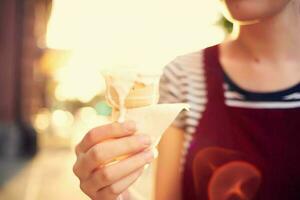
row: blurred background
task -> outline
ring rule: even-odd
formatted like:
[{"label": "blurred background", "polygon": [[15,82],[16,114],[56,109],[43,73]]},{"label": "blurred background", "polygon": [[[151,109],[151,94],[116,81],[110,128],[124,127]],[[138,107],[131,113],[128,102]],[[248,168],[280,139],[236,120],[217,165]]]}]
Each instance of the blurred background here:
[{"label": "blurred background", "polygon": [[108,122],[111,109],[106,103],[103,94],[105,87],[100,71],[113,67],[123,67],[130,66],[146,68],[162,68],[178,55],[198,50],[217,43],[223,40],[231,26],[220,14],[217,0],[108,0],[0,0],[0,200],[57,200],[64,199],[81,200],[88,199],[79,191],[78,182],[72,172],[72,165],[75,159],[73,151],[74,146],[84,135],[91,128]]}]

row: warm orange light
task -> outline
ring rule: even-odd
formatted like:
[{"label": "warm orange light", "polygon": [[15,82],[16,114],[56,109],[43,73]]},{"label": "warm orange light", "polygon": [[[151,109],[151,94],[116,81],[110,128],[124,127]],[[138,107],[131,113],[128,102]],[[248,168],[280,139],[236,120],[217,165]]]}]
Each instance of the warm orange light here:
[{"label": "warm orange light", "polygon": [[41,66],[41,71],[46,75],[51,75],[59,68],[65,66],[68,61],[69,61],[71,53],[70,51],[53,49],[47,49],[39,61],[39,66]]}]

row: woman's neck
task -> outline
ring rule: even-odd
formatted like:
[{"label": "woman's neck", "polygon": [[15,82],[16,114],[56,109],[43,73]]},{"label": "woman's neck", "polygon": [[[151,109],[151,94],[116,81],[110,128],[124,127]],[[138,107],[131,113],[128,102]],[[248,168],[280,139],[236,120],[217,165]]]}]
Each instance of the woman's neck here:
[{"label": "woman's neck", "polygon": [[300,33],[300,4],[296,1],[291,1],[282,12],[274,16],[266,18],[256,23],[251,24],[247,25],[235,25],[233,35],[235,35],[236,41],[244,51],[252,56],[255,60],[266,59],[271,60],[275,62],[279,62],[283,61],[299,59],[300,39],[299,35]]}]

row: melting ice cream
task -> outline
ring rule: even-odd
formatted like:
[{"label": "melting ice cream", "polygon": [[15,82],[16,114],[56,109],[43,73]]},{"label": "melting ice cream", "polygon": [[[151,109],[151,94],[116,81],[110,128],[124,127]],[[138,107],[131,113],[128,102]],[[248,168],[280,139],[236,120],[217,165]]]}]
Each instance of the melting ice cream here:
[{"label": "melting ice cream", "polygon": [[105,78],[107,87],[106,94],[106,98],[109,103],[113,108],[115,113],[118,113],[116,121],[121,122],[125,121],[125,115],[128,108],[133,108],[151,105],[158,103],[159,94],[158,87],[159,83],[160,73],[156,72],[142,72],[136,69],[128,69],[124,70],[122,69],[120,70],[110,71],[105,73]]}]

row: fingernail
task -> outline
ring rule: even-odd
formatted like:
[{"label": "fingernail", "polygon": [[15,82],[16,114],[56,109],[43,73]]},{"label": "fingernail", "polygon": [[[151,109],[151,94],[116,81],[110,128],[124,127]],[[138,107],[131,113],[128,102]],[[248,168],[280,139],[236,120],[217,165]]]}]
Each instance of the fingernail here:
[{"label": "fingernail", "polygon": [[136,130],[136,126],[134,121],[126,121],[121,125],[123,126],[123,130],[127,132],[134,132]]},{"label": "fingernail", "polygon": [[144,157],[147,163],[151,163],[149,162],[153,161],[154,157],[154,153],[150,150],[151,151],[148,151],[144,153]]},{"label": "fingernail", "polygon": [[153,142],[151,142],[151,138],[147,135],[137,135],[137,138],[139,142],[147,146],[151,146],[149,145]]}]

